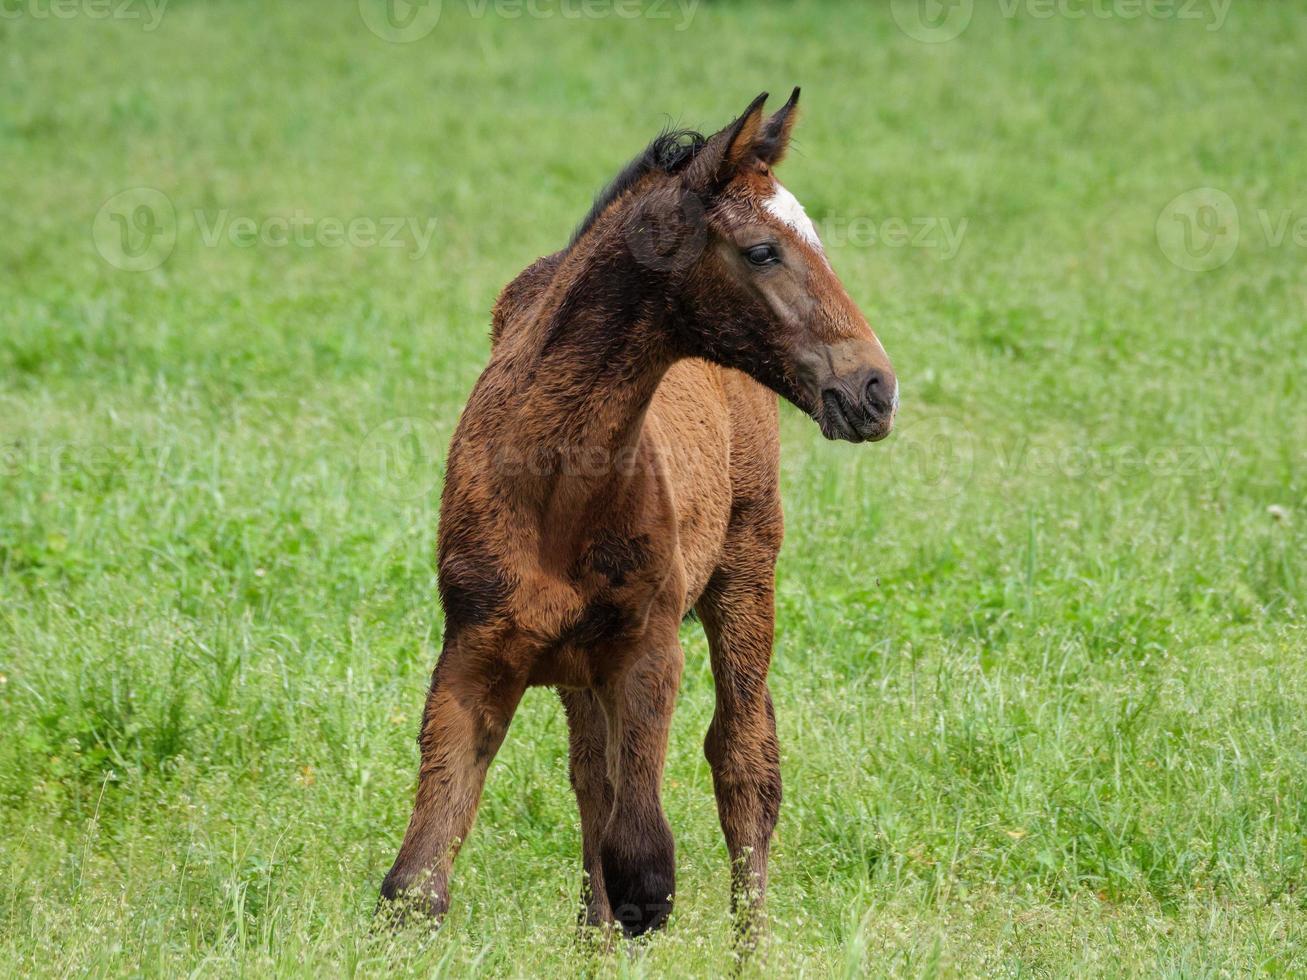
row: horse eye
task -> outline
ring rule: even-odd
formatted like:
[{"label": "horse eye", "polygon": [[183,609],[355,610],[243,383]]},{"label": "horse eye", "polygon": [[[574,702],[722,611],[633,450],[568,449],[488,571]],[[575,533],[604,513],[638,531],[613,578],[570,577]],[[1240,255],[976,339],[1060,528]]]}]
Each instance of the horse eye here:
[{"label": "horse eye", "polygon": [[745,254],[749,262],[756,266],[766,266],[779,262],[779,254],[773,245],[761,245],[750,248]]}]

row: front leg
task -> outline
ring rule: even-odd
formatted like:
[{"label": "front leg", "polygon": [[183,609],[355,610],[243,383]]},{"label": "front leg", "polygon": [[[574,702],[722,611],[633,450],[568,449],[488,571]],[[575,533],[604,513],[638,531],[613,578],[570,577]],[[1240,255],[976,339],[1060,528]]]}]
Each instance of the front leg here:
[{"label": "front leg", "polygon": [[397,856],[381,887],[382,911],[404,916],[416,910],[438,922],[448,909],[450,873],[455,856],[472,827],[488,767],[501,744],[526,685],[527,674],[519,651],[454,643],[445,648],[434,671],[419,736],[421,758],[414,810]]},{"label": "front leg", "polygon": [[705,754],[710,764],[720,819],[732,868],[732,911],[742,937],[748,946],[755,942],[766,891],[769,844],[778,819],[781,796],[781,778],[774,712],[767,682],[773,639],[774,610],[773,599],[774,581],[770,567],[749,575],[741,570],[719,573],[698,606],[709,643],[716,693],[716,710],[705,740]]},{"label": "front leg", "polygon": [[673,620],[660,638],[651,642],[624,671],[596,689],[608,720],[608,764],[614,791],[613,804],[600,849],[603,878],[613,914],[630,936],[637,936],[662,926],[670,915],[674,893],[674,840],[661,804],[662,778],[675,699],[682,671],[683,657]]},{"label": "front leg", "polygon": [[611,812],[613,793],[607,769],[607,724],[602,707],[593,692],[586,690],[558,688],[569,726],[569,778],[577,800],[581,826],[583,871],[582,900],[582,925],[601,926],[614,921],[606,891],[600,857],[601,840]]}]

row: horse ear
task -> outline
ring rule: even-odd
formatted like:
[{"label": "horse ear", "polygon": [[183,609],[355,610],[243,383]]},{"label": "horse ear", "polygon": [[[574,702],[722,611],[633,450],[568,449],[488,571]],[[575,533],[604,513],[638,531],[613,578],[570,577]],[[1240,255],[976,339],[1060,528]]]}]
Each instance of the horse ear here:
[{"label": "horse ear", "polygon": [[770,118],[763,127],[756,146],[757,157],[764,163],[773,166],[779,164],[787,151],[791,133],[798,116],[797,110],[801,89],[796,87],[787,103]]},{"label": "horse ear", "polygon": [[762,130],[762,109],[769,94],[765,92],[757,97],[739,118],[709,139],[686,171],[685,182],[688,187],[698,192],[709,192],[718,188],[731,178],[738,169],[755,156],[755,147]]}]

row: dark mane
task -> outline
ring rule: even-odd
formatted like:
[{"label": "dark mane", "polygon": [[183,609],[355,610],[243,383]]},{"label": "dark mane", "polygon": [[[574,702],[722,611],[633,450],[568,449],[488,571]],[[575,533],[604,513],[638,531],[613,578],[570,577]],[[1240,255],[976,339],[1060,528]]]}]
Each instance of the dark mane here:
[{"label": "dark mane", "polygon": [[648,145],[645,150],[624,167],[619,173],[596,197],[592,207],[571,238],[569,248],[589,231],[606,208],[648,174],[658,172],[674,174],[686,167],[703,148],[707,141],[701,132],[687,130],[665,130]]}]

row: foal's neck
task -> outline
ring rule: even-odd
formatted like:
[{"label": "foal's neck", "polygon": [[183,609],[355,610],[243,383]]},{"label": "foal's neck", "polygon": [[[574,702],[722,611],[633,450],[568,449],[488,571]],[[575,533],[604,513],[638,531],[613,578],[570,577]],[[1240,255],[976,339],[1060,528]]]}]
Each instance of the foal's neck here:
[{"label": "foal's neck", "polygon": [[520,324],[503,348],[504,369],[519,395],[514,431],[505,434],[525,457],[537,463],[531,474],[545,482],[566,480],[570,486],[601,485],[629,478],[642,439],[646,412],[661,380],[677,357],[669,342],[665,292],[636,261],[592,253],[564,262],[532,312],[530,324]]}]

